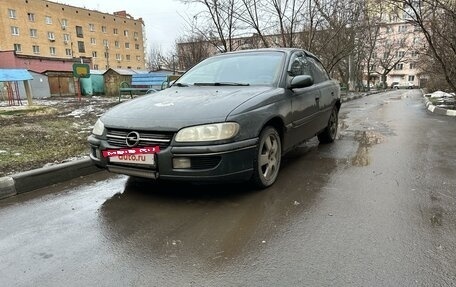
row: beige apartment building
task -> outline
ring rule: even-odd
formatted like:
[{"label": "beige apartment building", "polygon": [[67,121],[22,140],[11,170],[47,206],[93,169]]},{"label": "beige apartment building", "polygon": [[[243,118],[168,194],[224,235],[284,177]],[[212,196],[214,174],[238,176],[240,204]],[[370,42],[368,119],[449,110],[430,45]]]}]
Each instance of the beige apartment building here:
[{"label": "beige apartment building", "polygon": [[[385,73],[385,69],[392,69],[385,78],[388,87],[397,84],[403,87],[418,87],[423,85],[427,77],[423,72],[420,66],[419,55],[426,51],[426,42],[420,29],[407,22],[405,18],[394,15],[389,19],[380,24],[379,33],[374,52],[374,56],[371,63],[371,73],[370,84],[379,85],[382,81],[381,75]],[[367,82],[367,73],[366,71],[364,81]]]},{"label": "beige apartment building", "polygon": [[134,18],[125,11],[121,11],[110,14],[43,0],[0,0],[0,51],[14,51],[16,55],[68,61],[72,59],[76,62],[80,60],[90,64],[92,69],[103,70],[110,68],[131,69],[145,70],[145,33],[143,20]]}]

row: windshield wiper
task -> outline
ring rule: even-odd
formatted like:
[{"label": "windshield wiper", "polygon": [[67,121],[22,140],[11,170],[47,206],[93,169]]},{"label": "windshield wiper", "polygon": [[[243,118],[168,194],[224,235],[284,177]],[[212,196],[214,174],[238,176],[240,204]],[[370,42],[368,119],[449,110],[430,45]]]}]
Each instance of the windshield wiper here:
[{"label": "windshield wiper", "polygon": [[247,86],[251,85],[248,83],[244,83],[228,82],[211,82],[213,83],[207,82],[205,83],[203,82],[199,83],[194,83],[195,86]]},{"label": "windshield wiper", "polygon": [[187,87],[190,85],[183,83],[176,83],[174,84],[173,85],[173,86],[182,87]]}]

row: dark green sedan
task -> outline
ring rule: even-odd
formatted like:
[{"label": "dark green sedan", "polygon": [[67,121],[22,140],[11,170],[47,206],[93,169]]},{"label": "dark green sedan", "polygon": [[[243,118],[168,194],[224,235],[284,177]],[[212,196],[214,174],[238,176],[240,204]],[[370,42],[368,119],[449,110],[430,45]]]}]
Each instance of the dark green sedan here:
[{"label": "dark green sedan", "polygon": [[341,106],[339,84],[332,80],[318,59],[307,51],[292,48],[248,50],[222,54],[205,59],[182,76],[170,88],[123,103],[106,112],[96,123],[88,140],[91,147],[91,158],[96,165],[112,172],[147,178],[197,182],[249,180],[260,188],[268,187],[276,181],[280,167],[282,155],[307,139],[317,136],[321,143],[330,143],[335,140],[338,126],[338,113]]}]

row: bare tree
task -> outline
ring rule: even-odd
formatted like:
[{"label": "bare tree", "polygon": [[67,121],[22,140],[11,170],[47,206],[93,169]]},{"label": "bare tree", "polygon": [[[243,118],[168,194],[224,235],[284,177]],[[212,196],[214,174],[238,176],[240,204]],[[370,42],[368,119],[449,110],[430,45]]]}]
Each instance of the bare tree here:
[{"label": "bare tree", "polygon": [[183,37],[177,40],[176,46],[177,54],[179,61],[178,67],[182,70],[186,70],[192,67],[202,60],[210,56],[213,49],[211,49],[211,44],[203,39],[202,36],[190,36],[188,37]]},{"label": "bare tree", "polygon": [[162,62],[163,54],[160,46],[154,45],[152,45],[149,50],[147,57],[147,66],[149,70],[153,71],[157,71],[161,69],[162,67]]},{"label": "bare tree", "polygon": [[242,7],[238,0],[183,0],[184,3],[198,3],[203,5],[207,9],[198,18],[203,20],[206,23],[200,23],[200,25],[192,22],[188,23],[193,31],[194,31],[206,41],[210,43],[220,52],[224,52],[233,51],[237,48],[232,40],[236,35],[238,20],[237,15],[240,11]]},{"label": "bare tree", "polygon": [[377,46],[381,37],[381,28],[383,28],[382,22],[384,14],[384,2],[376,3],[374,4],[368,3],[363,7],[362,14],[361,25],[363,28],[361,34],[363,41],[361,41],[362,45],[362,54],[363,52],[362,61],[363,65],[360,68],[361,72],[365,71],[367,80],[367,89],[370,90],[371,82],[371,75],[375,73],[375,69],[379,63],[379,59],[377,56]]},{"label": "bare tree", "polygon": [[[255,31],[255,35],[251,37],[253,41],[257,41],[257,39],[261,41],[263,46],[267,48],[271,46],[270,45],[266,38],[264,33],[268,31],[263,26],[263,24],[265,19],[261,18],[260,15],[264,16],[266,14],[261,9],[263,5],[261,0],[241,0],[243,5],[244,5],[245,9],[244,13],[237,13],[240,20],[250,27]],[[255,44],[252,41],[252,46]]]},{"label": "bare tree", "polygon": [[379,41],[379,47],[383,54],[379,55],[378,62],[378,67],[375,72],[381,76],[381,82],[383,87],[387,87],[386,79],[389,73],[394,69],[401,69],[402,65],[406,64],[408,59],[410,55],[411,47],[406,45],[405,42],[392,41],[385,39]]},{"label": "bare tree", "polygon": [[303,8],[305,4],[306,0],[271,0],[271,14],[277,19],[277,23],[279,30],[279,34],[281,39],[281,43],[275,43],[280,46],[285,47],[295,47],[295,36],[297,28],[300,23]]}]

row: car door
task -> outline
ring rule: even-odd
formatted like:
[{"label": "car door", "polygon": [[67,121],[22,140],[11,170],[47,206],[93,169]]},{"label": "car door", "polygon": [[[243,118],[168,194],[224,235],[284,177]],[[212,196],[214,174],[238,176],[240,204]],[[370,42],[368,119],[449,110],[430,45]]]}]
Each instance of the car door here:
[{"label": "car door", "polygon": [[[319,112],[318,103],[320,96],[319,87],[313,84],[312,86],[303,88],[296,88],[292,90],[291,98],[292,120],[292,130],[290,136],[290,144],[294,145],[306,139],[313,137],[318,131],[318,114]],[[295,76],[300,75],[308,75],[312,76],[310,64],[304,52],[299,51],[294,53],[291,57],[288,69],[290,79]]]},{"label": "car door", "polygon": [[328,74],[323,66],[318,59],[310,56],[309,55],[308,60],[313,77],[314,81],[314,87],[320,91],[320,95],[317,101],[318,115],[317,114],[316,124],[319,128],[319,131],[323,129],[327,126],[331,112],[335,103],[335,99],[337,96],[335,87],[336,83],[330,79]]}]

